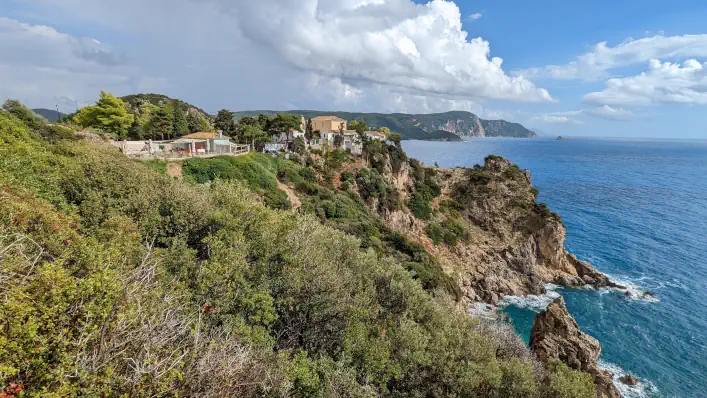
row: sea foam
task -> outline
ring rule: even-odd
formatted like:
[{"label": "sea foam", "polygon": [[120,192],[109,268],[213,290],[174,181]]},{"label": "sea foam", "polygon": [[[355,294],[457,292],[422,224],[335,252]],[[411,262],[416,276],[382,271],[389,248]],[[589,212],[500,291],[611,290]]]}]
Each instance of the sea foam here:
[{"label": "sea foam", "polygon": [[550,284],[546,284],[545,287],[546,293],[539,295],[515,296],[505,296],[500,304],[501,307],[513,306],[518,308],[531,310],[535,312],[543,312],[551,302],[561,296],[556,290],[561,289],[561,286]]},{"label": "sea foam", "polygon": [[658,390],[652,382],[645,380],[639,378],[638,384],[634,386],[630,386],[625,384],[620,381],[620,378],[627,375],[626,371],[617,365],[605,361],[599,358],[598,364],[601,369],[611,372],[613,375],[613,382],[617,389],[624,398],[648,398],[657,396]]},{"label": "sea foam", "polygon": [[604,288],[599,290],[602,292],[617,292],[625,295],[625,297],[631,300],[648,303],[656,303],[661,302],[659,298],[652,294],[646,294],[650,292],[627,278],[611,276],[607,274],[608,277],[613,281],[622,286],[622,288]]}]

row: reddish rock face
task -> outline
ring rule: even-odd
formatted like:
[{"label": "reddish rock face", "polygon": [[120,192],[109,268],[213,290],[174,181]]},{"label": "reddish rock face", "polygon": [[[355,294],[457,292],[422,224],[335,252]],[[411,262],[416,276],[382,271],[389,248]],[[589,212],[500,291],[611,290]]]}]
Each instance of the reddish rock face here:
[{"label": "reddish rock face", "polygon": [[564,301],[561,297],[551,303],[545,311],[536,316],[530,339],[530,349],[544,362],[551,360],[557,360],[561,361],[571,368],[589,373],[594,375],[598,398],[617,398],[621,396],[616,389],[613,383],[611,374],[599,368],[596,362],[601,352],[601,348],[599,342],[588,334],[582,332],[574,319],[567,311]]}]

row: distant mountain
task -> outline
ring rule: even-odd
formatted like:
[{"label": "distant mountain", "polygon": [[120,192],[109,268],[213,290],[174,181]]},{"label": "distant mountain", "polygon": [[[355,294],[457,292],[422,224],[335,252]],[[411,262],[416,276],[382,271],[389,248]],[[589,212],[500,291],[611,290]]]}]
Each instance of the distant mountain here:
[{"label": "distant mountain", "polygon": [[[150,103],[154,105],[160,105],[168,103],[173,103],[178,100],[161,94],[147,93],[149,94],[134,94],[121,97],[121,98],[126,104],[126,106],[130,112],[135,113],[141,104]],[[210,116],[207,112],[200,108],[191,104],[184,102],[188,113],[197,112],[199,113],[208,119]]]},{"label": "distant mountain", "polygon": [[[397,113],[391,114],[369,113],[339,112],[329,112],[305,110],[289,110],[281,112],[302,115],[307,118],[325,115],[334,115],[350,121],[364,119],[369,126],[376,128],[386,127],[401,134],[404,139],[437,140],[458,140],[465,137],[502,137],[535,138],[536,134],[532,131],[517,123],[513,123],[502,120],[484,120],[469,112],[459,111],[431,114],[409,114]],[[239,119],[245,116],[255,116],[259,114],[275,115],[276,111],[263,110],[259,111],[253,111],[235,112],[235,118]]]},{"label": "distant mountain", "polygon": [[67,115],[66,114],[49,109],[43,108],[35,108],[37,109],[32,109],[32,111],[48,120],[48,121],[53,123],[58,121],[58,120],[63,117]]}]

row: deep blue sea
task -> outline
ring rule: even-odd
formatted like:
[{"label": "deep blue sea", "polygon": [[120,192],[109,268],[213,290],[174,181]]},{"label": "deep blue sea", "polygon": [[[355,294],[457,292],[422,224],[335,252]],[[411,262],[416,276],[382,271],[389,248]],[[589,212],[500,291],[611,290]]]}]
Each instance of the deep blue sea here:
[{"label": "deep blue sea", "polygon": [[[654,292],[658,300],[647,301],[627,298],[621,292],[560,289],[556,291],[565,298],[569,310],[584,331],[598,339],[602,346],[602,364],[618,372],[627,372],[638,376],[643,382],[639,389],[622,389],[627,396],[686,397],[707,397],[707,140],[589,139],[572,138],[566,142],[549,139],[478,139],[466,142],[439,142],[403,141],[403,148],[409,155],[429,165],[436,163],[444,167],[481,165],[485,156],[491,154],[501,155],[531,171],[534,185],[541,191],[539,199],[561,215],[567,228],[567,249],[579,257],[589,261],[599,270],[635,289]],[[504,309],[521,335],[528,339],[534,316],[533,310],[511,306]]]}]

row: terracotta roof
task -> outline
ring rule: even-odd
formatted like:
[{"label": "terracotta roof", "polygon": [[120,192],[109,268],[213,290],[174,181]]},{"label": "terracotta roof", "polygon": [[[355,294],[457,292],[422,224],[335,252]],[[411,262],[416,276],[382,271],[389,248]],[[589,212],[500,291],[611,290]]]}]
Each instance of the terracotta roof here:
[{"label": "terracotta roof", "polygon": [[313,122],[314,120],[321,121],[326,121],[330,120],[337,121],[343,121],[345,122],[347,120],[338,117],[336,116],[319,116],[312,118]]},{"label": "terracotta roof", "polygon": [[182,137],[180,138],[187,139],[221,139],[228,140],[229,138],[230,137],[224,135],[220,137],[218,132],[194,132],[196,133],[189,134]]}]

